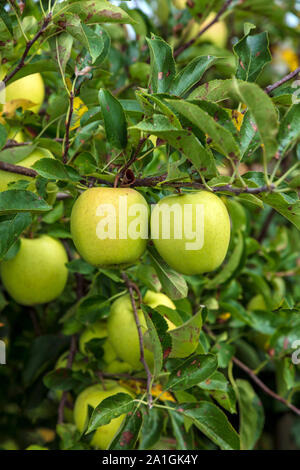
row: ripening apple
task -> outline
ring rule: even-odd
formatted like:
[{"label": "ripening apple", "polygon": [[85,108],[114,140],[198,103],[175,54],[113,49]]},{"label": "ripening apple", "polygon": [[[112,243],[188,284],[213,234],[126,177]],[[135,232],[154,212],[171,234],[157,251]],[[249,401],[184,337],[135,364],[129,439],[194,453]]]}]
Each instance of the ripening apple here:
[{"label": "ripening apple", "polygon": [[[30,155],[26,157],[22,160],[16,163],[16,165],[25,167],[30,169],[34,164],[35,162],[43,158],[54,158],[53,154],[49,150],[42,148],[36,148]],[[0,170],[0,191],[6,191],[8,188],[9,183],[10,183],[22,180],[28,180],[28,181],[32,180],[32,177],[27,176],[6,171]]]},{"label": "ripening apple", "polygon": [[222,263],[226,255],[230,239],[230,219],[225,205],[219,197],[209,191],[199,191],[184,194],[168,196],[160,200],[153,210],[151,216],[151,236],[158,252],[169,265],[178,272],[188,275],[200,274],[217,269]]},{"label": "ripening apple", "polygon": [[[97,384],[89,387],[79,394],[76,400],[74,408],[74,421],[78,430],[82,432],[85,426],[88,412],[88,405],[95,408],[105,399],[118,393],[125,393],[130,394],[130,392],[113,381],[107,380],[105,383],[105,391],[103,385],[104,384]],[[122,415],[112,420],[109,424],[100,427],[96,430],[91,442],[91,446],[102,450],[106,450],[123,421],[126,415]]]},{"label": "ripening apple", "polygon": [[267,311],[267,306],[264,298],[262,294],[258,294],[252,298],[249,302],[247,306],[247,309],[251,311],[259,310],[263,311]]},{"label": "ripening apple", "polygon": [[6,261],[1,261],[0,268],[2,282],[6,290],[13,299],[18,303],[22,305],[29,306],[50,302],[60,296],[64,289],[67,281],[68,273],[66,264],[68,260],[66,252],[61,242],[47,235],[41,235],[40,237],[32,239],[20,238],[21,247],[15,257]]},{"label": "ripening apple", "polygon": [[134,263],[145,252],[148,235],[148,219],[149,209],[146,201],[140,193],[130,188],[107,188],[99,187],[89,189],[80,195],[73,207],[71,217],[71,232],[74,243],[79,253],[86,261],[95,266],[122,265]]},{"label": "ripening apple", "polygon": [[[29,109],[35,113],[38,113],[44,100],[45,92],[45,88],[43,80],[41,74],[35,73],[24,77],[13,82],[6,87],[6,103],[10,102],[14,100],[28,100],[35,104]],[[1,75],[4,75],[3,71]],[[4,112],[5,110],[5,104],[4,106]]]},{"label": "ripening apple", "polygon": [[[138,333],[133,311],[131,301],[129,295],[125,295],[115,300],[111,307],[110,313],[107,324],[109,339],[119,358],[128,363],[136,370],[141,370],[143,366],[140,361],[140,354]],[[175,306],[171,300],[164,294],[148,291],[144,298],[143,302],[153,308],[159,305],[165,306],[175,310]],[[138,309],[138,315],[143,334],[147,331],[146,321],[142,309]],[[144,352],[145,358],[150,368],[153,366],[153,353],[145,347]],[[170,330],[177,327],[165,317]]]}]

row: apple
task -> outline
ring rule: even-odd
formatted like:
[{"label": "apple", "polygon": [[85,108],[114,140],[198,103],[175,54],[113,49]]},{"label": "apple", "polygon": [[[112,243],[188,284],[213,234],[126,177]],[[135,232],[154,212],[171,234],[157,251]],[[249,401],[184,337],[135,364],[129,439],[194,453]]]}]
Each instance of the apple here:
[{"label": "apple", "polygon": [[[138,333],[133,311],[130,296],[127,294],[114,301],[111,307],[110,313],[107,324],[109,339],[119,358],[128,363],[132,366],[134,370],[141,370],[143,366],[140,361],[140,354]],[[175,310],[175,305],[166,295],[148,291],[144,298],[144,303],[154,308],[160,304]],[[144,334],[147,330],[146,320],[143,313],[140,308],[137,313],[140,321],[142,331]],[[153,366],[153,352],[145,348],[144,350],[145,358],[150,368]],[[177,327],[166,318],[170,330]]]},{"label": "apple", "polygon": [[178,272],[188,275],[200,274],[217,269],[222,263],[226,255],[230,239],[230,219],[225,205],[219,197],[209,191],[199,191],[188,193],[168,196],[160,200],[153,210],[151,216],[151,235],[156,249],[165,261]]},{"label": "apple", "polygon": [[[95,408],[105,399],[118,393],[125,393],[130,394],[130,392],[113,381],[109,380],[104,382],[105,388],[104,390],[103,384],[97,384],[89,387],[79,394],[75,402],[74,411],[74,421],[78,430],[83,433],[86,422],[88,411],[88,404],[94,408]],[[109,424],[101,426],[96,430],[91,442],[92,446],[103,450],[107,449],[114,436],[118,430],[124,419],[125,415],[124,414],[112,420]]]},{"label": "apple", "polygon": [[47,235],[43,235],[34,239],[20,238],[21,247],[15,257],[9,260],[1,262],[0,271],[3,284],[10,296],[18,303],[22,305],[29,306],[50,302],[60,296],[64,289],[67,281],[68,274],[68,270],[65,264],[68,260],[66,252],[61,242]]},{"label": "apple", "polygon": [[[49,150],[42,148],[36,148],[31,154],[22,160],[16,163],[17,165],[22,166],[27,168],[31,168],[35,162],[43,158],[54,158],[53,154]],[[8,188],[9,183],[10,183],[22,180],[27,180],[29,181],[33,179],[28,176],[18,174],[1,170],[0,171],[0,191],[6,191]]]},{"label": "apple", "polygon": [[91,352],[86,349],[86,344],[90,341],[94,339],[102,339],[107,337],[107,329],[106,324],[105,322],[100,320],[96,322],[84,330],[81,334],[79,340],[79,348],[80,352],[86,356],[92,355],[91,354]]},{"label": "apple", "polygon": [[187,0],[172,0],[172,2],[175,8],[179,10],[182,10],[186,8]]},{"label": "apple", "polygon": [[145,252],[148,235],[148,207],[147,203],[141,194],[131,188],[109,188],[100,187],[89,189],[82,193],[74,204],[71,215],[71,232],[74,243],[79,253],[86,261],[95,266],[121,265],[134,263]]},{"label": "apple", "polygon": [[[24,77],[13,82],[6,87],[6,103],[10,102],[14,100],[28,100],[35,104],[29,109],[35,113],[38,113],[44,100],[45,92],[45,88],[44,84],[43,79],[40,73],[35,73]],[[4,113],[5,111],[5,104],[4,106]]]}]

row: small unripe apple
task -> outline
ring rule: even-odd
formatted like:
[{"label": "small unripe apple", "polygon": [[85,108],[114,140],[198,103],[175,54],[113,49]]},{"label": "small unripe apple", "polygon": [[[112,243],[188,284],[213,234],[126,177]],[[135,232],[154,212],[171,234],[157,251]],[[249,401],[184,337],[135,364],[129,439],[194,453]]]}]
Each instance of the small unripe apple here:
[{"label": "small unripe apple", "polygon": [[[140,361],[140,353],[138,333],[131,302],[129,294],[120,297],[112,304],[107,324],[109,339],[119,358],[128,363],[132,366],[134,370],[141,370],[143,366]],[[170,308],[175,309],[175,305],[167,296],[150,291],[145,294],[144,303],[154,308],[159,305],[163,305]],[[146,321],[142,310],[138,309],[138,315],[141,326],[142,334],[146,333],[147,329]],[[149,367],[153,367],[153,353],[145,347],[144,354]],[[170,330],[177,327],[166,318]]]},{"label": "small unripe apple", "polygon": [[169,196],[162,199],[154,208],[151,215],[151,235],[156,249],[165,261],[178,272],[188,275],[200,274],[217,269],[222,263],[226,255],[230,239],[230,219],[225,205],[219,197],[207,191],[196,192]]},{"label": "small unripe apple", "polygon": [[71,232],[74,243],[80,255],[89,263],[96,266],[121,265],[133,263],[145,252],[148,235],[148,207],[147,203],[141,194],[131,188],[107,188],[100,187],[89,189],[82,193],[73,206],[71,217]]},{"label": "small unripe apple", "polygon": [[[48,150],[43,148],[37,148],[28,156],[22,160],[16,163],[16,165],[25,167],[30,169],[34,164],[35,162],[43,158],[54,158],[52,153]],[[0,191],[6,191],[8,188],[8,184],[14,182],[22,180],[26,180],[31,181],[32,177],[27,176],[6,171],[0,170]]]},{"label": "small unripe apple", "polygon": [[[88,410],[88,405],[95,408],[105,399],[118,393],[130,393],[130,392],[113,381],[105,381],[105,391],[102,384],[92,385],[79,394],[76,400],[74,408],[74,419],[77,429],[81,432],[83,431],[86,422]],[[91,442],[91,445],[102,450],[106,450],[122,423],[126,415],[122,415],[112,420],[109,424],[100,427],[96,430]]]},{"label": "small unripe apple", "polygon": [[38,238],[32,239],[20,238],[21,247],[15,257],[9,260],[1,262],[0,267],[2,281],[5,288],[11,297],[19,304],[28,306],[50,302],[60,296],[65,287],[68,275],[68,271],[65,264],[68,260],[66,252],[61,242],[47,235],[43,235]]},{"label": "small unripe apple", "polygon": [[267,311],[267,306],[264,298],[262,294],[258,294],[252,298],[249,302],[247,306],[247,309],[251,311],[259,310],[263,311]]},{"label": "small unripe apple", "polygon": [[[13,100],[28,100],[35,104],[30,110],[36,113],[40,110],[42,104],[43,104],[45,93],[45,88],[44,83],[42,77],[38,72],[34,74],[28,75],[20,79],[13,82],[6,87],[6,103],[7,103]],[[5,105],[4,110],[5,112]]]}]

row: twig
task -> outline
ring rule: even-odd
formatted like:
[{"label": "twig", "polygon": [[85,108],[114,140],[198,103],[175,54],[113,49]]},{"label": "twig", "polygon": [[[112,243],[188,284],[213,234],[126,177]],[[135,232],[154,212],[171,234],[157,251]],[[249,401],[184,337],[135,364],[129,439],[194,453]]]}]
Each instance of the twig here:
[{"label": "twig", "polygon": [[269,94],[277,88],[279,87],[293,78],[297,76],[300,72],[300,67],[299,67],[293,71],[278,81],[271,85],[265,88],[265,92],[268,94]]},{"label": "twig", "polygon": [[70,128],[72,119],[73,111],[74,95],[73,91],[71,91],[69,97],[69,105],[68,118],[66,124],[66,129],[64,145],[64,149],[62,159],[63,163],[66,164],[67,162],[68,153],[70,146]]},{"label": "twig", "polygon": [[3,82],[6,84],[11,78],[13,78],[16,73],[25,65],[25,61],[33,44],[39,39],[46,29],[51,21],[52,17],[52,12],[50,12],[44,19],[41,28],[31,40],[27,42],[24,52],[19,62],[15,68],[3,78]]},{"label": "twig", "polygon": [[262,241],[265,237],[268,231],[270,225],[276,212],[274,209],[271,209],[265,220],[261,230],[257,238],[258,242],[262,242]]},{"label": "twig", "polygon": [[232,360],[237,366],[246,372],[255,383],[267,394],[278,401],[282,403],[290,409],[296,414],[300,417],[300,409],[299,409],[282,397],[273,391],[262,382],[256,375],[253,371],[238,359],[235,357],[233,357]]},{"label": "twig", "polygon": [[33,177],[37,176],[37,172],[34,170],[30,168],[27,168],[22,166],[10,164],[2,161],[0,161],[0,169],[5,171],[23,175],[26,176]]},{"label": "twig", "polygon": [[212,21],[208,23],[205,27],[200,30],[197,35],[185,44],[181,46],[176,50],[174,52],[174,57],[176,58],[184,51],[194,44],[198,38],[206,32],[210,27],[214,25],[225,12],[229,7],[233,0],[227,0],[224,4],[223,6],[213,19]]},{"label": "twig", "polygon": [[[75,334],[71,338],[70,350],[69,353],[66,367],[67,369],[71,369],[74,359],[76,353],[77,345],[77,339]],[[67,400],[68,392],[64,391],[61,398],[59,405],[58,412],[58,424],[62,424],[64,420],[64,410]]]},{"label": "twig", "polygon": [[130,167],[136,160],[144,144],[148,137],[143,137],[145,138],[141,138],[132,157],[130,159],[120,170],[116,176],[114,186],[115,188],[118,184],[118,181],[123,177],[126,172]]},{"label": "twig", "polygon": [[16,141],[12,139],[8,139],[6,143],[2,149],[0,150],[4,150],[10,148],[19,147],[28,145],[32,145],[32,142],[29,141],[25,142],[16,142]]},{"label": "twig", "polygon": [[135,301],[134,296],[135,286],[134,288],[132,284],[127,275],[123,271],[122,276],[124,281],[129,292],[130,297],[134,315],[137,328],[138,332],[140,352],[140,361],[143,365],[146,372],[147,378],[147,387],[148,405],[150,409],[152,406],[152,400],[153,402],[151,391],[152,379],[152,375],[148,365],[145,359],[144,352],[144,348],[143,335]]}]

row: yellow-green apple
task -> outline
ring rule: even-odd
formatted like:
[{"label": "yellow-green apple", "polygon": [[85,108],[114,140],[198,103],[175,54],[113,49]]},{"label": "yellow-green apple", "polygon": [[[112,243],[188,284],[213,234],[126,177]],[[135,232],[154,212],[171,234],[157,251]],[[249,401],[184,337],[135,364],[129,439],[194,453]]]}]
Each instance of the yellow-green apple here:
[{"label": "yellow-green apple", "polygon": [[184,9],[186,8],[187,0],[172,0],[172,2],[175,7],[176,8],[180,10]]},{"label": "yellow-green apple", "polygon": [[262,294],[258,294],[252,298],[249,302],[247,306],[247,309],[251,311],[258,310],[265,311],[267,310],[267,306],[264,298]]},{"label": "yellow-green apple", "polygon": [[14,258],[1,262],[0,269],[2,281],[5,288],[11,297],[19,304],[28,306],[50,302],[60,296],[65,287],[68,275],[68,271],[65,264],[68,260],[66,252],[61,242],[47,235],[43,235],[33,239],[21,238],[20,242],[21,244],[19,251]]},{"label": "yellow-green apple", "polygon": [[[29,109],[36,113],[40,110],[42,104],[43,104],[45,93],[45,88],[43,80],[41,74],[37,73],[28,75],[20,79],[13,82],[7,86],[5,91],[6,93],[6,104],[14,100],[28,100],[35,104]],[[5,105],[4,110],[5,112]]]},{"label": "yellow-green apple", "polygon": [[[118,393],[127,393],[131,394],[130,392],[113,381],[105,381],[105,390],[102,384],[97,384],[89,387],[79,394],[76,400],[74,408],[74,421],[79,431],[83,431],[86,423],[88,411],[88,406],[95,408],[105,399]],[[91,445],[96,448],[103,450],[107,449],[110,443],[123,421],[125,415],[122,415],[112,420],[109,424],[100,427],[96,430],[91,442]]]},{"label": "yellow-green apple", "polygon": [[[222,48],[226,47],[227,40],[228,36],[228,32],[227,27],[225,22],[220,20],[213,25],[196,40],[196,44],[203,42],[209,42],[213,44],[218,47]],[[194,19],[190,20],[186,27],[183,31],[183,35],[186,42],[196,37],[199,32],[203,29],[215,18],[216,14],[212,12],[202,23],[194,21]]]},{"label": "yellow-green apple", "polygon": [[178,272],[188,275],[200,274],[214,270],[221,265],[226,255],[230,239],[230,219],[225,205],[219,197],[207,191],[199,191],[185,194],[167,196],[159,201],[152,211],[151,218],[151,236],[158,252],[167,263]]},{"label": "yellow-green apple", "polygon": [[[110,314],[107,322],[109,339],[119,358],[128,363],[132,366],[134,370],[141,370],[143,366],[140,361],[140,353],[138,333],[131,302],[129,295],[125,295],[115,300],[111,307]],[[175,309],[175,305],[167,296],[153,292],[145,294],[144,303],[154,308],[159,305],[163,305],[170,308]],[[146,333],[147,329],[146,321],[142,310],[138,308],[138,312],[139,321],[141,325],[142,333]],[[153,367],[153,352],[145,348],[144,350],[145,358],[149,366]],[[177,327],[166,318],[170,330]]]},{"label": "yellow-green apple", "polygon": [[[35,162],[43,158],[54,158],[52,153],[48,150],[43,148],[36,148],[30,155],[26,157],[22,160],[16,163],[17,165],[22,166],[27,168],[31,168]],[[0,170],[0,191],[4,191],[8,189],[9,182],[10,183],[22,180],[28,180],[28,181],[32,180],[32,177],[27,176],[6,171]]]},{"label": "yellow-green apple", "polygon": [[96,266],[133,264],[145,251],[148,235],[148,215],[149,211],[147,203],[141,193],[129,188],[107,188],[99,187],[89,189],[82,193],[73,206],[71,217],[71,232],[74,243],[80,255],[89,263]]}]

